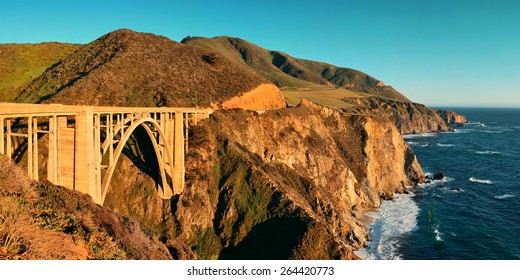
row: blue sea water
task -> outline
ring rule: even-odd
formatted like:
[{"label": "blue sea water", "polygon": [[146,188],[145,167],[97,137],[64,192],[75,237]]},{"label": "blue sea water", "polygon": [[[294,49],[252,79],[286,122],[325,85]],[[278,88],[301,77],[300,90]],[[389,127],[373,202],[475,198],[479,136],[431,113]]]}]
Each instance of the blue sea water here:
[{"label": "blue sea water", "polygon": [[373,241],[369,243],[369,247],[356,253],[363,258],[370,259],[464,259],[468,260],[481,259],[520,259],[520,109],[460,108],[449,108],[467,117],[469,123],[461,127],[454,127],[456,131],[451,133],[431,133],[405,136],[405,140],[414,151],[425,173],[431,176],[438,171],[442,171],[446,178],[413,188],[410,195],[397,195],[394,201],[384,201],[377,212],[371,214],[374,219],[372,230]]}]

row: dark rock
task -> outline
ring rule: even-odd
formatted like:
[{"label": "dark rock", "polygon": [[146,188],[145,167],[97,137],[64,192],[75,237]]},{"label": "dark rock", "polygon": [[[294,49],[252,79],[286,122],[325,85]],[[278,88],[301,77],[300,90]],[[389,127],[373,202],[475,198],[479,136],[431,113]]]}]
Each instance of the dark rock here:
[{"label": "dark rock", "polygon": [[445,177],[443,173],[439,171],[435,173],[433,179],[438,180],[443,179]]},{"label": "dark rock", "polygon": [[430,184],[431,182],[431,180],[426,180],[425,182],[426,184]]},{"label": "dark rock", "polygon": [[440,188],[438,189],[445,189],[447,187],[443,185],[442,185],[438,187]]},{"label": "dark rock", "polygon": [[425,178],[427,180],[432,179],[429,175],[426,175]]}]

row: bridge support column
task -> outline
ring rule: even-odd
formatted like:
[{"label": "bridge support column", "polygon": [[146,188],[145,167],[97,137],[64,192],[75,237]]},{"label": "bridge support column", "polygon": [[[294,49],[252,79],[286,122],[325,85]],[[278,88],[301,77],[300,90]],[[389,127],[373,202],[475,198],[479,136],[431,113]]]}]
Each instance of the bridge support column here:
[{"label": "bridge support column", "polygon": [[94,138],[94,124],[93,111],[92,107],[86,107],[86,109],[79,112],[76,117],[75,138],[75,166],[74,189],[77,191],[88,194],[93,198],[94,202],[101,204],[101,193],[100,186],[97,186],[97,176],[96,172],[100,170],[96,170],[95,153],[100,151],[95,151]]},{"label": "bridge support column", "polygon": [[183,112],[175,112],[174,143],[174,175],[173,182],[174,194],[180,194],[184,187],[184,176],[185,172],[184,157],[185,157],[184,150],[185,144]]}]

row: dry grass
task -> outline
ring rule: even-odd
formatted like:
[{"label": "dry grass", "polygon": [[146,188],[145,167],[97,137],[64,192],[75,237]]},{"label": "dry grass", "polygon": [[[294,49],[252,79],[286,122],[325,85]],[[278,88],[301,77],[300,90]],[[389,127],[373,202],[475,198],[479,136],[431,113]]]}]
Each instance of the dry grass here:
[{"label": "dry grass", "polygon": [[166,259],[171,258],[166,247],[137,221],[117,215],[109,210],[93,203],[91,197],[45,182],[32,182],[27,178],[22,170],[13,164],[5,156],[0,156],[0,259]]},{"label": "dry grass", "polygon": [[348,97],[364,97],[368,95],[360,93],[339,88],[321,87],[322,88],[316,87],[318,88],[299,89],[287,90],[281,90],[287,102],[290,106],[294,106],[298,104],[302,99],[306,99],[318,104],[332,108],[339,109],[346,108],[352,106],[352,104],[343,101],[342,99]]}]

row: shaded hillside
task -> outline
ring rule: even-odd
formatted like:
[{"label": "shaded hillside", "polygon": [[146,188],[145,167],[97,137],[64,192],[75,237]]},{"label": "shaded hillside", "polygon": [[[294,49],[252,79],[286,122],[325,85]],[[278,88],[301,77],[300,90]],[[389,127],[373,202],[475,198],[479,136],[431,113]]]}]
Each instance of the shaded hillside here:
[{"label": "shaded hillside", "polygon": [[[248,71],[236,65],[221,55],[196,47],[180,44],[165,37],[122,29],[112,32],[86,45],[81,46],[75,53],[52,67],[26,87],[16,101],[32,103],[46,102],[51,103],[130,106],[196,106],[209,107],[211,102],[217,104],[251,90],[269,82],[252,71]],[[280,93],[276,109],[285,106]],[[277,98],[271,94],[267,98]]]},{"label": "shaded hillside", "polygon": [[35,78],[41,75],[45,70],[75,51],[80,46],[75,44],[59,43],[51,42],[53,43],[27,44],[0,44],[0,102],[12,102],[20,92],[24,88]]},{"label": "shaded hillside", "polygon": [[251,68],[283,89],[336,87],[343,88],[353,92],[359,92],[396,100],[409,101],[406,97],[391,87],[383,85],[384,83],[362,72],[352,69],[334,66],[326,63],[295,58],[282,52],[266,50],[256,45],[241,39],[221,36],[212,38],[194,37],[185,38],[182,43],[189,45],[196,45],[218,53],[238,63]]},{"label": "shaded hillside", "polygon": [[165,245],[149,235],[148,230],[142,227],[140,223],[133,219],[115,214],[111,211],[94,203],[89,196],[68,190],[62,187],[55,186],[47,182],[31,182],[22,171],[3,156],[0,156],[0,259],[172,259]]}]

